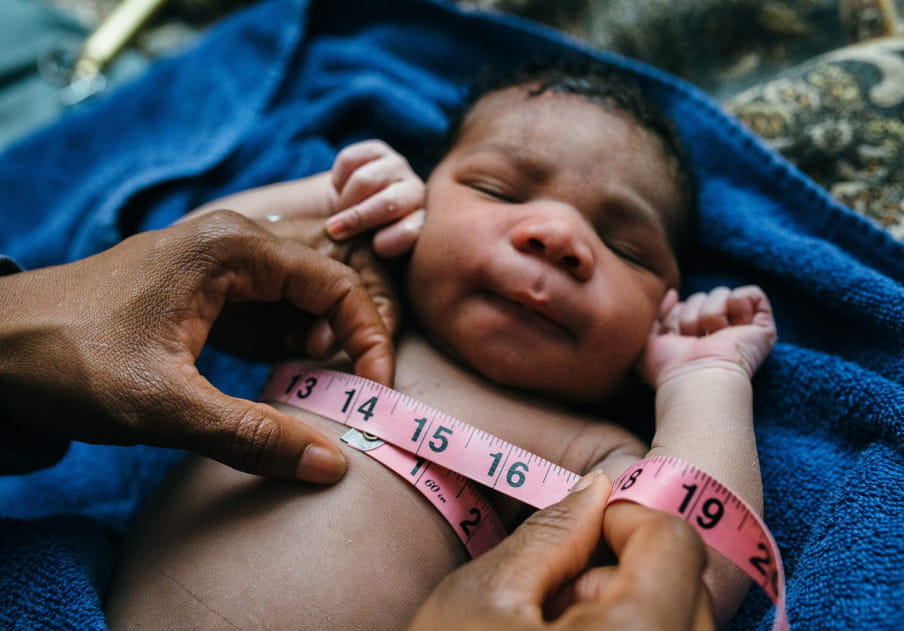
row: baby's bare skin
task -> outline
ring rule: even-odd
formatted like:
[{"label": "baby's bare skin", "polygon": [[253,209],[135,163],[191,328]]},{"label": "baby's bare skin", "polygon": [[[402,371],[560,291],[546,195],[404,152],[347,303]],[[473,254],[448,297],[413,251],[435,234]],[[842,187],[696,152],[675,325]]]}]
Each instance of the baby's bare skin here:
[{"label": "baby's bare skin", "polygon": [[[471,108],[455,144],[421,187],[429,210],[408,266],[406,290],[413,313],[433,344],[409,333],[398,353],[397,389],[578,473],[600,465],[612,478],[645,454],[674,456],[695,463],[761,511],[762,495],[753,424],[751,378],[775,342],[775,325],[767,298],[757,287],[717,288],[679,301],[677,263],[669,227],[684,217],[674,166],[658,144],[630,118],[575,95],[546,92],[528,98],[528,85],[491,92]],[[400,629],[443,574],[465,560],[463,548],[429,503],[389,472],[360,453],[349,452],[349,476],[330,490],[262,482],[208,462],[189,462],[138,524],[109,603],[111,622],[134,622],[131,627]],[[342,185],[321,175],[279,188],[279,196],[300,202],[299,218],[322,217],[380,199],[392,206],[395,183],[420,181],[403,160],[395,160],[385,144],[364,143],[342,150],[334,175],[349,161],[354,175]],[[656,389],[655,435],[648,446],[623,429],[548,401],[604,401],[637,373]],[[751,581],[715,552],[709,554],[704,578],[717,624],[723,624],[735,612]],[[233,207],[250,209],[276,192],[265,189],[230,197]],[[523,514],[516,504],[493,498],[504,521],[512,527]],[[300,419],[338,439],[342,429],[331,422],[298,413]],[[488,381],[548,396],[546,401],[489,385]]]},{"label": "baby's bare skin", "polygon": [[[112,629],[231,629],[400,629],[443,576],[469,559],[462,545],[439,513],[403,480],[363,454],[346,447],[350,470],[341,483],[328,487],[270,481],[241,473],[210,460],[191,457],[179,466],[139,517],[127,541],[108,602],[108,619]],[[400,342],[396,389],[581,474],[601,460],[610,475],[647,451],[641,441],[620,427],[491,385],[471,375],[413,334]],[[337,440],[345,429],[338,424],[290,407],[282,408]],[[498,497],[493,500],[510,529],[525,514],[520,504]]]}]

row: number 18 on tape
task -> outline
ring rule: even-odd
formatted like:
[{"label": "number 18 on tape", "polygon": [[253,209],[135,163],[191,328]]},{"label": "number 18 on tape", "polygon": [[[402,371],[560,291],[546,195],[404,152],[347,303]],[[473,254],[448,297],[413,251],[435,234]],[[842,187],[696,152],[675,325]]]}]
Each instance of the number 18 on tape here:
[{"label": "number 18 on tape", "polygon": [[[282,402],[308,410],[381,439],[420,460],[426,460],[540,509],[562,500],[581,476],[388,387],[353,375],[291,364],[276,366],[261,399]],[[774,631],[787,631],[784,575],[778,547],[758,514],[724,485],[687,462],[667,457],[650,457],[635,464],[613,482],[609,502],[632,501],[682,517],[692,525],[706,544],[721,553],[756,581],[776,604]],[[490,536],[478,543],[481,551],[491,545]],[[406,465],[400,461],[393,468],[401,473]]]},{"label": "number 18 on tape", "polygon": [[617,501],[632,501],[668,512],[685,519],[694,527],[705,543],[725,556],[758,583],[776,605],[776,614],[773,631],[785,631],[789,629],[785,606],[785,580],[779,549],[767,527],[752,508],[721,483],[687,462],[672,457],[652,457],[635,464],[613,482],[609,503]]}]

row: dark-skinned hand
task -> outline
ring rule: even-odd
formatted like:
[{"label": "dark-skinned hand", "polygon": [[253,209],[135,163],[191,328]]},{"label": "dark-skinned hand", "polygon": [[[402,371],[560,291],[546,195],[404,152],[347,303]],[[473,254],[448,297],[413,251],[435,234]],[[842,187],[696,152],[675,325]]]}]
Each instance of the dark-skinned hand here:
[{"label": "dark-skinned hand", "polygon": [[[332,441],[272,407],[224,395],[198,373],[195,363],[214,326],[243,333],[217,337],[257,351],[256,355],[270,359],[309,350],[310,322],[325,318],[338,344],[352,360],[357,374],[391,385],[395,365],[390,333],[358,273],[293,240],[278,237],[236,212],[212,212],[166,229],[138,234],[99,254],[68,264],[0,277],[0,419],[6,432],[110,444],[146,444],[194,450],[244,471],[280,478],[332,483],[345,472],[345,461]],[[242,315],[241,327],[230,326],[229,316]],[[249,309],[262,319],[247,320]]]}]

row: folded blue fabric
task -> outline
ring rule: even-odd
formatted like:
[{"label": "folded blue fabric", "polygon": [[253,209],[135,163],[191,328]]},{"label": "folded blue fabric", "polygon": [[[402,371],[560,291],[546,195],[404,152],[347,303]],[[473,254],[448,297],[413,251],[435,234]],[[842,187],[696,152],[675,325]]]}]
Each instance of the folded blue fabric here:
[{"label": "folded blue fabric", "polygon": [[[229,192],[327,169],[339,147],[362,138],[381,137],[421,166],[424,149],[441,137],[448,109],[460,100],[460,85],[484,64],[516,64],[540,52],[598,56],[635,74],[678,123],[699,180],[701,218],[684,275],[685,291],[756,282],[768,292],[776,311],[781,340],[755,380],[757,429],[766,493],[766,518],[785,556],[790,620],[794,629],[899,629],[903,627],[904,535],[904,245],[844,207],[742,129],[699,90],[636,62],[592,51],[559,34],[516,18],[464,12],[442,2],[423,0],[271,0],[260,3],[216,27],[191,51],[156,65],[145,77],[0,154],[0,249],[27,269],[72,260],[105,248],[136,231],[165,226],[195,206]],[[40,619],[57,628],[99,628],[99,600],[87,566],[71,559],[97,558],[95,543],[44,526],[23,537],[23,524],[52,515],[79,514],[116,534],[178,453],[162,449],[102,447],[74,444],[62,462],[50,470],[0,480],[0,514],[17,519],[0,520],[0,574],[17,578],[2,584],[0,627],[33,628]],[[267,368],[205,351],[201,370],[219,387],[237,396],[255,397]],[[731,629],[769,629],[774,611],[761,591],[752,589]],[[49,566],[79,599],[68,608],[46,598]]]}]

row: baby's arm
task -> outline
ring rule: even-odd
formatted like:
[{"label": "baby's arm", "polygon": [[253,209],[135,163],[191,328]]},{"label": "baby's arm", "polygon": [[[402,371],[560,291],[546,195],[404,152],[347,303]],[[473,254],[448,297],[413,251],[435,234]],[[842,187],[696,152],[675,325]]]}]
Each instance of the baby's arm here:
[{"label": "baby's arm", "polygon": [[[390,278],[382,262],[376,258],[396,256],[412,249],[423,222],[424,184],[402,156],[381,141],[369,140],[350,145],[339,152],[330,171],[301,179],[273,184],[236,193],[207,203],[185,216],[184,220],[221,209],[236,211],[257,222],[278,236],[299,242],[347,265],[358,272],[391,334],[396,334],[400,316],[398,300]],[[311,327],[304,347],[310,357],[325,358],[336,350],[335,337],[324,319]],[[352,238],[370,231],[375,231],[371,243]]]},{"label": "baby's arm", "polygon": [[379,140],[368,140],[347,146],[339,152],[330,171],[295,180],[273,184],[236,193],[207,203],[185,216],[183,220],[218,209],[233,210],[261,223],[280,236],[296,239],[319,249],[329,248],[327,235],[337,241],[343,241],[374,230],[373,249],[378,256],[387,258],[411,251],[423,221],[424,183],[413,171],[404,157]]},{"label": "baby's arm", "polygon": [[[692,463],[717,479],[741,497],[758,512],[762,513],[762,487],[754,433],[751,377],[775,344],[776,329],[768,299],[758,287],[747,286],[734,289],[718,288],[706,293],[695,294],[683,302],[677,302],[677,293],[672,290],[667,296],[639,366],[640,373],[656,390],[656,427],[652,446],[646,456],[674,456]],[[718,553],[710,550],[706,581],[712,596],[716,620],[721,626],[733,614],[749,587],[747,576]]]},{"label": "baby's arm", "polygon": [[731,290],[724,287],[693,295],[685,301],[666,307],[649,340],[640,368],[643,377],[656,388],[656,430],[650,455],[675,456],[692,462],[715,477],[742,497],[758,511],[762,511],[762,492],[753,426],[752,376],[771,350],[776,337],[776,329],[768,299],[758,287],[746,286]]}]

